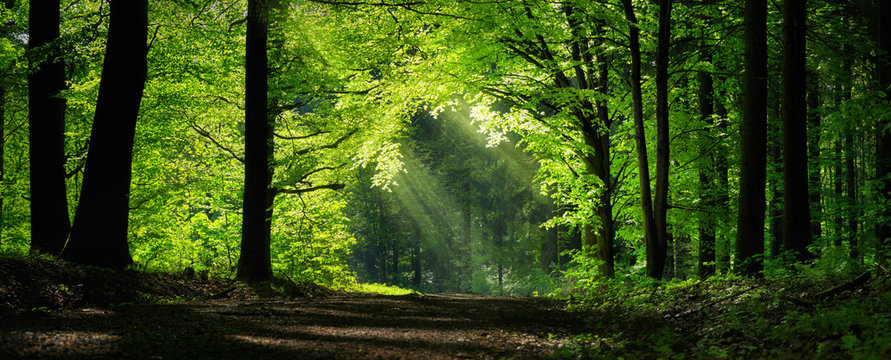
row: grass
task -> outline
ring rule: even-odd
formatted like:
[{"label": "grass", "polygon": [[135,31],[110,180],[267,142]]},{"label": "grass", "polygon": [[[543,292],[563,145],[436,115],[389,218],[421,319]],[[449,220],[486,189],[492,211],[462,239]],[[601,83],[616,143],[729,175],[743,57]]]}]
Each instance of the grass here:
[{"label": "grass", "polygon": [[397,296],[401,295],[418,294],[416,291],[408,289],[401,288],[397,286],[375,283],[361,283],[349,290],[365,293],[374,293],[384,295],[392,295]]}]

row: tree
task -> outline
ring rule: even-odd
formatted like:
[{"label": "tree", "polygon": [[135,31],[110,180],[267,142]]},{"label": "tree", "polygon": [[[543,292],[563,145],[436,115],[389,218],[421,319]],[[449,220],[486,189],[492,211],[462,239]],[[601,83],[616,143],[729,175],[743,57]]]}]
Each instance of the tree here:
[{"label": "tree", "polygon": [[766,23],[767,5],[765,0],[746,0],[744,14],[744,39],[745,49],[743,83],[743,96],[742,123],[740,129],[741,144],[739,205],[737,222],[736,257],[737,270],[741,273],[752,276],[759,276],[763,266],[760,257],[764,250],[765,187],[766,179],[766,116],[767,70]]},{"label": "tree", "polygon": [[659,26],[656,65],[656,126],[657,130],[656,153],[656,178],[654,204],[654,220],[656,227],[656,236],[658,240],[656,244],[656,255],[652,273],[649,270],[650,259],[648,259],[648,274],[655,278],[661,278],[664,271],[669,236],[667,218],[669,182],[669,161],[670,157],[669,134],[668,70],[671,41],[671,22],[672,0],[659,0]]},{"label": "tree", "polygon": [[[715,274],[715,243],[716,239],[715,232],[715,188],[715,159],[710,149],[702,147],[702,164],[699,172],[700,190],[703,206],[705,210],[700,212],[699,224],[698,271],[700,278],[707,278]],[[700,116],[707,127],[702,136],[704,144],[711,144],[714,140],[709,132],[714,125],[714,93],[713,80],[711,74],[701,70],[697,74],[699,89],[698,101]],[[710,63],[711,57],[708,48],[704,46],[702,48],[704,60]]]},{"label": "tree", "polygon": [[806,18],[807,0],[785,0],[784,7],[783,94],[782,112],[783,124],[783,162],[784,190],[783,223],[782,235],[784,248],[795,252],[798,260],[810,258],[807,247],[811,242],[811,227],[809,193],[807,139],[806,62],[805,46],[806,42]]},{"label": "tree", "polygon": [[[6,104],[6,98],[7,86],[6,79],[8,68],[7,64],[0,64],[0,189],[5,189],[5,181],[6,171],[5,166],[6,140],[6,134],[5,130],[7,113]],[[4,194],[0,193],[0,244],[3,240],[4,216]],[[9,26],[0,27],[2,37],[0,39],[4,40],[8,37]],[[15,3],[11,0],[5,0],[2,5],[7,9],[11,9]]]},{"label": "tree", "polygon": [[70,228],[65,179],[65,99],[60,96],[60,92],[65,88],[65,66],[59,53],[60,15],[60,7],[59,0],[31,1],[29,16],[29,53],[32,63],[32,70],[28,77],[30,170],[31,186],[31,251],[57,255],[64,247]]},{"label": "tree", "polygon": [[270,211],[273,194],[271,190],[273,153],[271,144],[273,128],[267,113],[267,41],[269,8],[267,0],[249,0],[248,5],[245,68],[245,171],[241,253],[238,263],[237,277],[249,280],[267,280],[272,278],[270,255],[270,237],[267,231],[271,225]]},{"label": "tree", "polygon": [[114,268],[123,268],[132,262],[128,245],[129,196],[134,138],[147,71],[147,53],[148,9],[147,0],[111,0],[108,38],[98,97],[81,193],[69,239],[61,255],[63,258],[85,264]]},{"label": "tree", "polygon": [[[880,251],[879,258],[888,259],[887,252],[891,249],[891,210],[887,204],[888,200],[891,199],[891,129],[891,115],[886,111],[879,120],[877,127],[878,131],[877,138],[877,171],[876,176],[879,181],[881,201],[884,205],[882,215],[876,230],[878,240],[877,247]],[[877,39],[878,47],[882,54],[876,57],[877,78],[879,87],[883,91],[886,102],[891,102],[891,34],[891,5],[886,1],[878,1],[878,14]]]},{"label": "tree", "polygon": [[633,116],[638,163],[641,201],[645,238],[647,266],[647,275],[654,278],[661,278],[665,263],[666,251],[666,246],[661,246],[655,222],[649,176],[649,166],[643,118],[643,103],[641,85],[641,71],[640,32],[638,23],[631,0],[623,0],[623,6],[626,19],[629,23],[629,46],[631,54],[631,90],[633,106]]}]

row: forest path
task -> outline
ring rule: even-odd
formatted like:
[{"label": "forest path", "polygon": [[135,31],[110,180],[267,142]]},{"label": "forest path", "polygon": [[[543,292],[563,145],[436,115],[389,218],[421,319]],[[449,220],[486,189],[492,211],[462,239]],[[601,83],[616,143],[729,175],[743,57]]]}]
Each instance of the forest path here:
[{"label": "forest path", "polygon": [[548,358],[570,335],[584,332],[584,322],[561,309],[561,303],[544,298],[442,294],[397,296],[363,295],[332,296],[316,298],[248,300],[214,300],[201,302],[122,306],[109,310],[92,308],[20,314],[0,321],[0,358],[36,357],[41,358],[134,358],[159,359],[177,358],[196,359],[262,358],[349,359],[382,358],[388,359],[525,358]]}]

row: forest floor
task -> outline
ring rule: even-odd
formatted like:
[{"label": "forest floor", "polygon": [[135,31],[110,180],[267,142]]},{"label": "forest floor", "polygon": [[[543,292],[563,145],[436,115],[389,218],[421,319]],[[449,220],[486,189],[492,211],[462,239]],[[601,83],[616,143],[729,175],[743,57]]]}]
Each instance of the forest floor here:
[{"label": "forest floor", "polygon": [[291,286],[280,282],[256,286],[184,275],[154,275],[130,271],[121,272],[73,266],[56,261],[20,259],[0,259],[0,359],[27,358],[102,358],[195,359],[288,358],[311,359],[441,359],[548,358],[573,335],[584,331],[585,322],[563,308],[566,303],[544,298],[454,294],[390,296],[336,292],[311,286]]},{"label": "forest floor", "polygon": [[29,358],[127,358],[153,359],[180,358],[461,359],[609,358],[614,359],[699,358],[703,359],[770,358],[878,359],[891,358],[891,277],[888,272],[817,280],[799,274],[778,280],[718,279],[674,284],[603,287],[569,301],[535,297],[514,297],[459,294],[416,294],[392,296],[338,292],[312,285],[297,285],[285,280],[252,285],[207,277],[203,274],[151,274],[134,271],[110,271],[36,258],[0,258],[0,359]]}]

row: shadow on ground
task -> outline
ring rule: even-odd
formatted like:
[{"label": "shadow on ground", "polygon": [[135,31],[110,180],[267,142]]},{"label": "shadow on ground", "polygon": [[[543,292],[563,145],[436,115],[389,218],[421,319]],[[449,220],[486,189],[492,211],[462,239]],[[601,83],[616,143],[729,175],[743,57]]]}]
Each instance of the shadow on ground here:
[{"label": "shadow on ground", "polygon": [[583,332],[584,323],[560,309],[560,303],[540,298],[451,295],[365,296],[350,295],[305,299],[269,300],[220,300],[189,303],[123,306],[110,309],[82,309],[45,312],[35,311],[8,316],[0,322],[0,358],[91,358],[191,359],[278,358],[333,359],[396,358],[421,359],[483,358],[546,358],[572,334]]}]

